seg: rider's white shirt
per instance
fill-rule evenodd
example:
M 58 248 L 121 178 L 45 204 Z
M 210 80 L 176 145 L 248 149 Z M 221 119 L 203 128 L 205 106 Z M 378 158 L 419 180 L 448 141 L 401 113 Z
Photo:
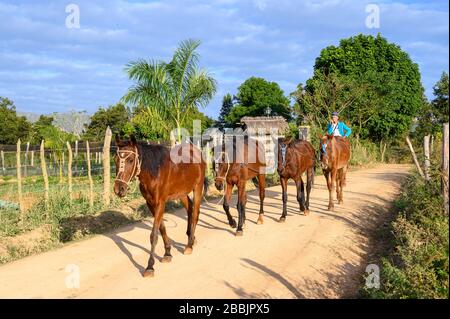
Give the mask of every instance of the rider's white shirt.
M 341 136 L 341 135 L 337 126 L 338 126 L 338 123 L 334 124 L 332 124 L 332 129 L 334 137 L 335 136 Z

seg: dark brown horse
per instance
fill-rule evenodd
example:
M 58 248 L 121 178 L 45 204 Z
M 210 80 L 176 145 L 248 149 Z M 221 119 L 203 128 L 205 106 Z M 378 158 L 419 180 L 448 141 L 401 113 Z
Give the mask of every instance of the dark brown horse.
M 310 194 L 314 179 L 315 159 L 315 151 L 313 147 L 308 141 L 280 138 L 278 141 L 278 166 L 277 170 L 279 175 L 282 188 L 283 211 L 279 221 L 284 223 L 287 213 L 287 183 L 289 179 L 293 179 L 297 189 L 297 200 L 301 210 L 305 215 L 309 215 L 309 202 Z M 306 170 L 306 202 L 305 199 L 305 187 L 302 179 L 302 175 Z
M 348 162 L 350 158 L 351 152 L 350 144 L 347 138 L 338 136 L 326 135 L 320 138 L 320 157 L 322 169 L 326 180 L 329 193 L 329 201 L 328 210 L 333 211 L 334 209 L 333 191 L 335 187 L 338 201 L 338 204 L 343 204 L 343 188 L 346 184 L 346 174 L 348 167 Z
M 121 197 L 125 196 L 128 186 L 136 175 L 139 179 L 139 187 L 142 195 L 145 199 L 148 207 L 154 217 L 153 228 L 150 236 L 151 250 L 147 268 L 142 275 L 147 276 L 154 276 L 154 253 L 159 230 L 164 241 L 165 253 L 162 262 L 170 262 L 172 258 L 170 240 L 167 234 L 163 219 L 163 215 L 165 211 L 165 204 L 167 200 L 179 199 L 187 211 L 188 217 L 187 231 L 188 241 L 183 254 L 191 254 L 195 240 L 195 229 L 198 221 L 200 205 L 204 187 L 206 192 L 205 171 L 206 165 L 199 150 L 191 144 L 180 144 L 170 150 L 164 146 L 156 144 L 149 145 L 138 143 L 134 137 L 127 141 L 122 141 L 116 136 L 117 153 L 114 159 L 116 166 L 117 175 L 114 185 L 114 191 L 117 196 Z M 187 195 L 193 191 L 193 202 Z
M 251 138 L 245 137 L 242 142 L 237 142 L 234 136 L 233 141 L 222 144 L 221 150 L 218 155 L 218 159 L 213 161 L 215 176 L 215 185 L 218 190 L 222 190 L 225 188 L 223 207 L 228 219 L 229 225 L 233 228 L 237 227 L 236 236 L 243 236 L 243 227 L 246 219 L 245 210 L 247 200 L 246 185 L 247 181 L 254 178 L 258 178 L 258 183 L 260 203 L 259 217 L 256 224 L 263 224 L 263 213 L 264 215 L 263 203 L 265 196 L 265 153 L 263 144 L 256 140 Z M 229 203 L 234 185 L 238 188 L 238 199 L 237 208 L 239 217 L 237 225 L 230 213 L 229 208 Z

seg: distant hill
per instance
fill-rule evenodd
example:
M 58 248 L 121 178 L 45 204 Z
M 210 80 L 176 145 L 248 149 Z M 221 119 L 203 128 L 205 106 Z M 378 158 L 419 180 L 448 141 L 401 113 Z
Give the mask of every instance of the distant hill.
M 70 112 L 45 114 L 47 116 L 53 116 L 54 118 L 53 124 L 58 127 L 67 132 L 72 133 L 79 136 L 84 132 L 84 125 L 90 123 L 90 115 L 85 112 L 69 111 Z M 20 115 L 24 116 L 32 123 L 38 120 L 40 114 L 35 113 L 31 112 L 16 112 Z

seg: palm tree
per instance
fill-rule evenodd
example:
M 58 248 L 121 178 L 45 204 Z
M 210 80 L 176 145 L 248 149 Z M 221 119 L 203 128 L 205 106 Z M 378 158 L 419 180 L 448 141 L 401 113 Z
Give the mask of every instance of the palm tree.
M 136 83 L 130 87 L 126 95 L 122 98 L 125 103 L 130 103 L 136 106 L 144 106 L 154 121 L 153 125 L 161 127 L 168 132 L 177 129 L 177 139 L 181 143 L 181 129 L 192 112 L 200 107 L 205 107 L 213 97 L 216 91 L 216 81 L 206 70 L 198 68 L 199 56 L 196 51 L 201 41 L 191 40 L 181 42 L 169 63 L 152 60 L 148 61 L 144 60 L 133 61 L 127 64 L 125 69 L 130 79 Z

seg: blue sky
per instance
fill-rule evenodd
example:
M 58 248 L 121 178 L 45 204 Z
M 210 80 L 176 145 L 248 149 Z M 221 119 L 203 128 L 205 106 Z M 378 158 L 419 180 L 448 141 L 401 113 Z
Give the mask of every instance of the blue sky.
M 238 86 L 248 77 L 255 76 L 278 82 L 286 94 L 291 93 L 299 82 L 303 83 L 311 76 L 315 59 L 324 47 L 338 44 L 339 39 L 362 33 L 375 35 L 379 32 L 391 42 L 399 44 L 419 66 L 427 97 L 432 98 L 432 87 L 444 70 L 448 72 L 449 46 L 449 9 L 447 0 L 418 1 L 300 0 L 267 0 L 133 1 L 129 0 L 95 1 L 70 0 L 66 1 L 0 1 L 0 96 L 6 96 L 14 101 L 19 111 L 45 113 L 84 110 L 91 114 L 99 107 L 116 103 L 131 85 L 123 70 L 125 63 L 140 58 L 148 58 L 168 60 L 179 42 L 187 37 L 202 40 L 200 48 L 201 64 L 217 78 L 219 88 L 215 98 L 205 109 L 206 114 L 216 117 L 219 112 L 222 96 L 228 92 L 235 94 Z M 70 2 L 80 7 L 80 28 L 67 29 L 65 22 L 67 15 L 65 8 Z M 366 27 L 366 5 L 372 3 L 380 6 L 380 29 Z

